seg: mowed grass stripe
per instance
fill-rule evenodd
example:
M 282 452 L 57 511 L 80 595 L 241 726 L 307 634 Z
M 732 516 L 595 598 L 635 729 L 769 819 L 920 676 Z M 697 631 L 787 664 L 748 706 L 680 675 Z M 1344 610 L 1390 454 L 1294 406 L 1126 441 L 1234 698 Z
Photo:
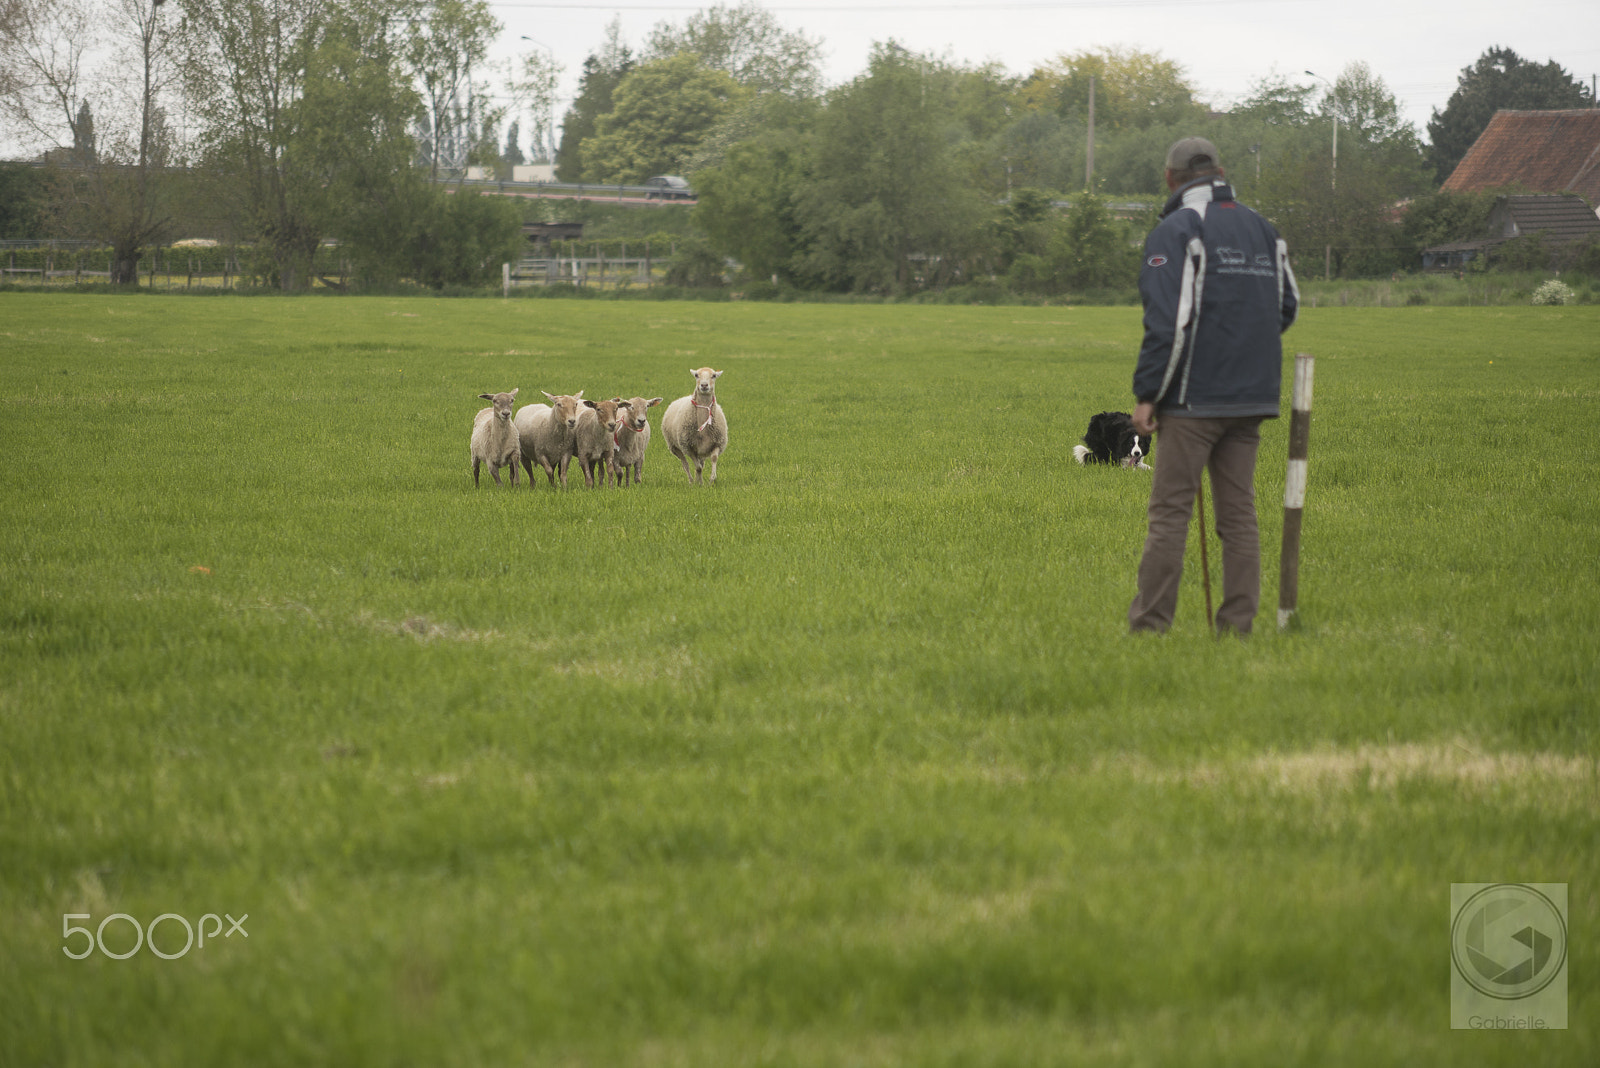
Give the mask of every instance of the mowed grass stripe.
M 1174 634 L 1152 642 L 1123 636 L 1149 473 L 1077 468 L 1069 454 L 1091 413 L 1125 406 L 1139 324 L 1135 310 L 384 300 L 169 299 L 7 295 L 0 335 L 0 898 L 0 1045 L 21 1063 L 899 1064 L 1517 1062 L 1528 1049 L 1448 1030 L 1446 924 L 1450 881 L 1510 878 L 1569 882 L 1574 932 L 1594 927 L 1596 772 L 1596 470 L 1584 443 L 1600 425 L 1593 308 L 1308 310 L 1287 341 L 1319 358 L 1298 633 L 1271 631 L 1286 425 L 1267 424 L 1259 479 L 1267 607 L 1248 646 L 1204 637 L 1195 549 Z M 680 397 L 703 364 L 717 367 L 732 440 L 716 487 L 690 487 L 656 433 L 642 486 L 626 491 L 472 488 L 467 443 L 481 391 Z M 64 957 L 62 914 L 250 912 L 249 932 L 176 961 Z M 1539 1037 L 1541 1061 L 1588 1065 L 1597 1056 L 1594 993 L 1574 976 L 1570 1032 Z

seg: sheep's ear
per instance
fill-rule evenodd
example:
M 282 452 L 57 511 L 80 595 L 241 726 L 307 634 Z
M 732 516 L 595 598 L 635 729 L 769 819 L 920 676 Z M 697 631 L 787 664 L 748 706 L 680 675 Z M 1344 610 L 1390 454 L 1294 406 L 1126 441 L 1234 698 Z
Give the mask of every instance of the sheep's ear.
M 574 400 L 582 400 L 584 391 L 580 389 L 574 396 Z
M 619 408 L 627 408 L 631 409 L 632 405 L 629 401 L 619 399 L 615 402 Z
M 722 370 L 714 370 L 713 373 L 713 379 L 718 378 L 724 373 Z
M 623 398 L 619 396 L 611 398 L 613 402 L 619 404 L 625 404 L 628 402 Z
M 557 398 L 547 392 L 541 390 L 541 393 L 549 400 L 554 402 Z
M 513 388 L 510 392 L 510 396 L 514 399 L 518 396 L 519 388 Z
M 478 395 L 480 399 L 485 399 L 493 401 L 494 397 L 493 395 L 487 393 L 483 393 Z
M 654 397 L 647 402 L 646 407 L 652 407 L 660 404 L 664 401 L 662 397 Z
M 591 409 L 597 409 L 598 405 L 597 402 L 590 400 L 583 400 L 582 403 L 587 407 Z

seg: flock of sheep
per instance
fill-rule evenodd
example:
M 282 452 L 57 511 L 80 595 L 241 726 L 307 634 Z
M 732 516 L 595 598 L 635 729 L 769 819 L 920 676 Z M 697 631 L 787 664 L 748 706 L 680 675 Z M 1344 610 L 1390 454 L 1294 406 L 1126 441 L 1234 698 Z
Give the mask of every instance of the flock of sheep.
M 661 397 L 595 401 L 583 399 L 583 390 L 573 395 L 545 395 L 551 404 L 533 404 L 514 411 L 517 388 L 507 392 L 478 395 L 492 404 L 476 413 L 471 439 L 471 460 L 475 487 L 479 484 L 481 467 L 487 465 L 496 484 L 502 485 L 498 469 L 509 465 L 511 487 L 517 484 L 519 462 L 533 488 L 533 464 L 543 468 L 551 485 L 566 488 L 568 466 L 575 457 L 588 487 L 603 487 L 610 481 L 621 487 L 642 481 L 643 460 L 651 437 L 648 409 L 663 402 Z M 695 391 L 667 406 L 660 429 L 670 451 L 679 459 L 692 484 L 701 482 L 705 464 L 710 461 L 709 481 L 715 483 L 718 458 L 728 445 L 726 417 L 715 396 L 715 381 L 723 372 L 704 367 L 690 371 L 695 379 Z

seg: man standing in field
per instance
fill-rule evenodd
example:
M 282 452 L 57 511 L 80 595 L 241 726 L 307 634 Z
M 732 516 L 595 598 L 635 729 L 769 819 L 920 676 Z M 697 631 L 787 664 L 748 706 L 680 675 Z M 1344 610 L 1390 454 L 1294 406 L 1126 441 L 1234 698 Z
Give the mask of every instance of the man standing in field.
M 1138 592 L 1129 609 L 1130 630 L 1165 632 L 1174 620 L 1189 520 L 1204 469 L 1209 468 L 1217 533 L 1223 547 L 1224 593 L 1215 621 L 1218 633 L 1249 634 L 1260 600 L 1260 547 L 1253 485 L 1261 419 L 1278 417 L 1282 370 L 1281 333 L 1295 321 L 1299 297 L 1284 241 L 1264 218 L 1235 200 L 1211 141 L 1193 136 L 1177 141 L 1167 153 L 1165 179 L 1171 196 L 1145 245 L 1140 281 L 1145 333 L 1133 381 L 1137 401 L 1132 421 L 1139 433 L 1158 433 L 1146 542 L 1138 572 Z

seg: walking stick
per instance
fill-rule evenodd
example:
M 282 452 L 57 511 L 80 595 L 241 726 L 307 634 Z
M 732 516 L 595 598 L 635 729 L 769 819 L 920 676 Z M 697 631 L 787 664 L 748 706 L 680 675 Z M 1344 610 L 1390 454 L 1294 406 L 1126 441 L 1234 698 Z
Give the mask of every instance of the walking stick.
M 1205 598 L 1205 610 L 1208 629 L 1214 628 L 1214 620 L 1208 562 L 1206 530 L 1206 520 L 1204 498 L 1204 474 L 1203 471 L 1197 495 L 1203 586 Z

